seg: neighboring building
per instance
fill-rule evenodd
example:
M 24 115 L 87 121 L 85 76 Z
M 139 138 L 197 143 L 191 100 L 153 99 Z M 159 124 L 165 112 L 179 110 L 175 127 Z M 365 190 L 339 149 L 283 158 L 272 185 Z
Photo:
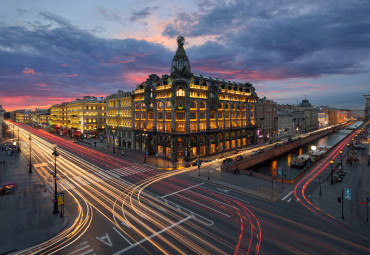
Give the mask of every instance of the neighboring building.
M 328 113 L 320 108 L 319 113 L 318 111 L 318 116 L 319 128 L 322 128 L 328 126 L 329 122 L 329 117 Z
M 33 122 L 37 125 L 39 126 L 48 127 L 50 123 L 49 124 L 50 116 L 50 109 L 36 109 Z
M 251 145 L 256 142 L 255 106 L 257 99 L 254 87 L 249 83 L 238 83 L 225 80 L 191 73 L 190 63 L 183 47 L 184 43 L 184 37 L 177 37 L 178 48 L 172 62 L 170 75 L 163 75 L 161 78 L 154 74 L 150 75 L 146 81 L 138 85 L 134 92 L 133 125 L 134 129 L 133 148 L 150 154 L 157 153 L 174 161 L 187 160 L 200 156 L 205 156 L 223 151 Z
M 365 119 L 368 120 L 370 119 L 370 94 L 366 95 L 364 95 L 365 99 L 366 99 L 365 112 Z
M 85 134 L 94 134 L 101 133 L 105 130 L 106 117 L 105 115 L 106 103 L 104 99 L 91 96 L 86 96 L 81 99 L 76 99 L 75 101 L 51 106 L 50 112 L 51 118 L 51 125 L 53 125 L 73 131 L 79 131 Z
M 258 128 L 257 133 L 258 137 L 258 141 L 259 143 L 263 143 L 272 140 L 275 132 L 276 132 L 277 128 L 277 105 L 274 101 L 270 100 L 265 99 L 267 98 L 261 98 L 263 99 L 258 99 L 256 106 L 256 125 Z
M 30 110 L 16 110 L 15 113 L 15 121 L 19 123 L 30 124 L 32 123 L 32 111 Z
M 106 99 L 107 110 L 106 111 L 106 129 L 107 141 L 112 145 L 120 147 L 127 149 L 132 149 L 132 104 L 133 106 L 132 93 L 130 92 L 124 92 L 119 89 L 118 93 L 110 95 Z
M 302 130 L 303 133 L 310 132 L 318 129 L 319 125 L 318 116 L 318 109 L 314 108 L 307 99 L 303 99 L 299 106 L 299 110 L 302 111 L 303 111 L 304 120 Z
M 293 125 L 293 116 L 292 111 L 288 110 L 278 110 L 277 113 L 277 131 L 276 131 L 274 139 L 291 138 L 294 132 Z
M 0 105 L 0 140 L 2 140 L 4 136 L 3 131 L 3 123 L 5 111 L 2 107 L 2 105 Z

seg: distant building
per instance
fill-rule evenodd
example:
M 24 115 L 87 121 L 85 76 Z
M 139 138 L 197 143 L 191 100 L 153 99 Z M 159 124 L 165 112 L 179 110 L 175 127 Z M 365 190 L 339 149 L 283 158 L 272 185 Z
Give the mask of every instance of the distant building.
M 131 92 L 124 92 L 119 89 L 118 93 L 110 95 L 106 99 L 106 128 L 107 142 L 111 145 L 126 149 L 132 149 L 132 142 L 133 144 L 132 135 L 132 117 L 133 101 Z
M 257 132 L 258 140 L 259 143 L 263 143 L 272 140 L 275 132 L 276 132 L 278 124 L 277 121 L 278 121 L 277 110 L 277 103 L 271 100 L 267 100 L 266 98 L 261 98 L 257 100 L 256 109 L 256 125 L 258 128 Z
M 106 107 L 106 103 L 104 99 L 91 96 L 86 96 L 81 99 L 77 99 L 72 102 L 64 103 L 51 106 L 50 111 L 51 125 L 67 129 L 73 131 L 79 131 L 84 134 L 89 134 L 94 135 L 98 133 L 103 133 L 105 128 L 106 119 L 105 112 Z
M 320 108 L 319 113 L 318 111 L 318 116 L 319 128 L 322 128 L 328 126 L 329 122 L 329 116 L 327 112 Z
M 0 105 L 0 140 L 2 140 L 4 136 L 3 131 L 3 127 L 4 123 L 3 123 L 5 111 L 2 107 L 2 105 Z
M 293 127 L 293 116 L 292 111 L 288 110 L 283 110 L 283 109 L 277 111 L 277 129 L 274 138 L 277 139 L 287 138 L 292 137 L 294 132 Z
M 319 126 L 318 115 L 318 109 L 313 107 L 307 99 L 304 99 L 299 105 L 299 111 L 302 111 L 303 113 L 304 119 L 302 129 L 303 129 L 302 132 L 304 133 L 312 131 L 317 130 Z
M 366 94 L 368 95 L 364 95 L 365 99 L 366 99 L 365 112 L 365 119 L 368 120 L 370 119 L 370 94 Z

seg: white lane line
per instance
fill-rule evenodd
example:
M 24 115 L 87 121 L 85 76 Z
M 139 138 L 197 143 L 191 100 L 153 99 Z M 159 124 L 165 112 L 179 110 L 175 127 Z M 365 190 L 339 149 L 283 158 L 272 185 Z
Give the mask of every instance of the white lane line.
M 189 192 L 193 193 L 206 198 L 214 201 L 217 203 L 223 204 L 223 205 L 231 207 L 235 209 L 240 210 L 240 209 L 235 207 L 235 206 L 228 204 L 225 203 L 220 201 L 207 196 L 201 194 L 196 192 L 192 191 L 189 190 Z
M 80 246 L 84 244 L 89 243 L 86 241 L 82 243 L 77 246 Z
M 75 189 L 75 186 L 68 181 L 69 180 L 64 179 L 63 181 L 66 183 L 68 188 L 71 189 Z
M 286 201 L 289 203 L 292 199 L 293 198 L 290 198 Z
M 192 217 L 190 216 L 188 216 L 188 217 L 176 223 L 156 233 L 155 233 L 148 237 L 143 239 L 140 241 L 124 249 L 113 254 L 114 255 L 116 255 L 121 254 L 134 247 L 141 244 L 142 243 L 170 229 L 186 221 Z
M 203 184 L 205 183 L 200 183 L 195 185 L 194 185 L 190 187 L 177 191 L 163 196 L 160 198 L 164 198 L 171 195 L 176 194 L 185 190 L 191 189 L 191 188 L 202 185 Z
M 231 217 L 230 215 L 223 213 L 217 210 L 207 206 L 201 203 L 200 203 L 188 198 L 181 195 L 176 195 L 192 202 L 200 205 L 214 211 L 219 213 L 225 216 L 230 217 Z
M 112 228 L 125 240 L 131 245 L 133 244 L 120 232 L 114 227 Z
M 207 190 L 220 194 L 221 194 L 225 196 L 233 198 L 245 203 L 250 204 L 250 202 L 239 198 L 234 196 L 232 196 L 228 194 L 214 190 L 203 187 L 201 188 Z
M 83 246 L 83 247 L 73 251 L 74 252 L 72 252 L 68 254 L 73 254 L 85 249 L 90 247 L 90 245 L 85 245 L 87 246 Z M 79 244 L 78 246 L 80 246 Z
M 293 190 L 291 191 L 285 196 L 281 199 L 283 201 L 293 193 Z
M 89 253 L 94 251 L 95 250 L 91 249 L 87 251 L 79 254 L 80 255 L 85 255 Z

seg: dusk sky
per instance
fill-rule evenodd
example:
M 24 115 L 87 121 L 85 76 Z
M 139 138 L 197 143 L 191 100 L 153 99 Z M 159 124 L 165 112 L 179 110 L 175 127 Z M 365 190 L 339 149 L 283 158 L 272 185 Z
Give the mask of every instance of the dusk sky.
M 186 38 L 185 49 L 189 58 L 193 73 L 206 75 L 241 82 L 252 82 L 259 97 L 265 96 L 279 103 L 295 103 L 307 97 L 314 106 L 324 105 L 352 109 L 365 107 L 364 94 L 370 94 L 370 0 L 284 1 L 211 1 L 169 1 L 127 1 L 69 0 L 61 1 L 39 0 L 2 0 L 0 11 L 0 100 L 6 110 L 43 108 L 87 95 L 106 96 L 119 90 L 131 91 L 151 74 L 155 73 L 160 76 L 170 73 L 170 65 L 176 50 L 176 37 L 181 34 Z

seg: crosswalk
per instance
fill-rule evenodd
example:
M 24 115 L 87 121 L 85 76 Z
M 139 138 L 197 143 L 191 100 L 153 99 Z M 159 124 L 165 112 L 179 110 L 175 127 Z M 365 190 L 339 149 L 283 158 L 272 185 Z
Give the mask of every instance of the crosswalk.
M 152 170 L 154 169 L 147 166 L 144 166 L 139 164 L 135 164 L 130 166 L 108 170 L 106 172 L 118 178 L 121 177 L 130 176 L 130 175 L 142 173 L 147 172 Z
M 91 174 L 87 177 L 77 176 L 69 177 L 68 180 L 65 178 L 61 179 L 60 177 L 57 181 L 59 183 L 58 188 L 59 191 L 63 191 L 73 189 L 75 189 L 77 185 L 79 187 L 96 183 L 98 183 L 108 180 L 106 179 L 111 179 L 111 177 L 102 177 L 100 178 L 95 175 Z M 54 189 L 54 181 L 49 181 L 45 184 L 49 187 L 49 191 Z

